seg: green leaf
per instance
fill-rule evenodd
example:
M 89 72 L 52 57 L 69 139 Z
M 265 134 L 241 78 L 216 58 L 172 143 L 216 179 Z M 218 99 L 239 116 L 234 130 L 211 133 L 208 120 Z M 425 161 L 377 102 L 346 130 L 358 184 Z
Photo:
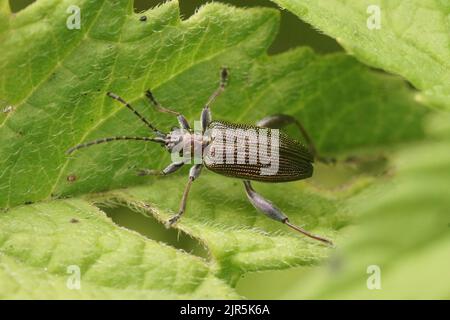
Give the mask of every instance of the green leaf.
M 275 297 L 281 299 L 449 299 L 449 284 L 446 280 L 450 264 L 449 254 L 450 248 L 449 220 L 450 198 L 449 180 L 450 176 L 450 153 L 449 116 L 444 114 L 433 117 L 432 125 L 445 131 L 437 130 L 439 138 L 433 141 L 412 146 L 399 151 L 393 156 L 396 173 L 396 178 L 368 189 L 346 204 L 361 213 L 357 222 L 359 226 L 332 257 L 329 264 L 323 267 L 297 270 L 285 275 L 273 273 L 247 280 L 246 286 L 262 282 L 271 288 L 270 279 L 276 279 L 285 285 Z M 274 298 L 274 293 L 270 290 L 254 298 Z M 374 288 L 374 279 L 379 276 L 379 288 Z M 372 266 L 376 266 L 379 271 L 375 274 Z M 244 293 L 249 289 L 239 288 Z
M 1 231 L 0 236 L 0 281 L 2 285 L 0 292 L 0 298 L 54 298 L 113 299 L 123 298 L 132 299 L 141 299 L 232 298 L 239 297 L 230 287 L 213 275 L 207 262 L 202 259 L 150 240 L 136 233 L 116 226 L 100 210 L 83 200 L 61 200 L 27 206 L 18 207 L 0 216 Z M 77 291 L 67 284 L 75 276 L 70 266 L 76 266 L 82 275 L 81 288 Z
M 105 95 L 108 90 L 120 94 L 159 128 L 166 130 L 177 123 L 173 117 L 155 112 L 143 97 L 144 89 L 151 88 L 161 103 L 183 113 L 190 121 L 198 119 L 201 108 L 218 84 L 218 72 L 224 64 L 230 68 L 230 85 L 213 106 L 213 118 L 252 124 L 268 114 L 284 112 L 300 118 L 323 154 L 341 157 L 355 153 L 383 153 L 398 144 L 423 139 L 422 119 L 426 111 L 414 100 L 408 87 L 398 78 L 374 72 L 344 54 L 318 56 L 305 47 L 275 56 L 265 54 L 276 33 L 279 19 L 277 11 L 266 9 L 239 9 L 216 3 L 207 4 L 188 20 L 180 20 L 177 1 L 168 2 L 144 13 L 149 18 L 142 22 L 132 10 L 132 1 L 70 1 L 81 8 L 81 30 L 66 29 L 67 3 L 53 0 L 41 0 L 15 15 L 1 11 L 0 38 L 4 54 L 0 57 L 0 100 L 4 111 L 0 115 L 0 207 L 11 209 L 1 213 L 0 244 L 1 280 L 15 274 L 0 291 L 4 297 L 30 297 L 38 295 L 38 288 L 53 283 L 47 297 L 67 298 L 71 297 L 222 298 L 237 297 L 232 288 L 244 272 L 317 264 L 329 254 L 329 249 L 292 232 L 256 212 L 246 200 L 241 182 L 205 172 L 194 184 L 186 213 L 176 228 L 200 240 L 211 254 L 207 262 L 114 226 L 94 205 L 124 204 L 164 222 L 176 210 L 183 190 L 187 171 L 162 179 L 135 176 L 136 170 L 142 168 L 162 168 L 169 163 L 169 155 L 151 144 L 138 142 L 105 144 L 80 151 L 69 157 L 64 152 L 73 145 L 101 137 L 120 135 L 149 136 L 149 130 L 128 110 Z M 368 168 L 325 167 L 317 165 L 317 179 L 280 185 L 255 185 L 258 189 L 283 209 L 293 222 L 340 242 L 340 230 L 350 223 L 354 213 L 346 207 L 346 200 L 377 180 Z M 68 291 L 65 285 L 67 265 L 77 265 L 81 267 L 83 289 L 79 292 Z M 346 177 L 339 177 L 337 191 L 319 177 L 337 171 Z M 70 224 L 72 217 L 82 222 Z M 57 200 L 71 196 L 73 200 Z
M 450 36 L 449 21 L 450 3 L 446 1 L 424 0 L 387 0 L 383 1 L 357 0 L 346 1 L 342 0 L 272 0 L 279 5 L 291 11 L 310 24 L 336 39 L 347 51 L 369 65 L 403 76 L 415 86 L 423 92 L 416 98 L 438 107 L 450 109 Z M 369 28 L 367 22 L 372 23 L 375 12 L 372 8 L 375 4 L 380 10 L 380 29 Z

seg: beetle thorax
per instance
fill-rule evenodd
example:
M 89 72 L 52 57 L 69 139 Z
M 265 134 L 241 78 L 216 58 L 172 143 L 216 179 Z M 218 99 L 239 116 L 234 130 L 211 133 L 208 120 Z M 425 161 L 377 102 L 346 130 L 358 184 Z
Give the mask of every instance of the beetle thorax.
M 171 153 L 178 153 L 182 156 L 185 155 L 187 159 L 186 160 L 196 157 L 202 157 L 203 150 L 207 147 L 210 141 L 209 137 L 204 135 L 200 132 L 194 132 L 189 130 L 179 129 L 175 129 L 166 135 L 165 140 L 165 146 L 167 150 Z

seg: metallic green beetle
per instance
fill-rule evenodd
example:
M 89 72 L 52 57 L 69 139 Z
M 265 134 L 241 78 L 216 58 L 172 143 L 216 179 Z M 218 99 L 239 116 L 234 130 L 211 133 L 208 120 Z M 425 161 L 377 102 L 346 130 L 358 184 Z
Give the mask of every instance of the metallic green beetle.
M 168 133 L 164 133 L 155 127 L 128 103 L 118 95 L 108 92 L 108 96 L 118 101 L 130 110 L 155 133 L 155 137 L 142 137 L 120 136 L 104 138 L 74 146 L 67 151 L 68 155 L 78 149 L 97 144 L 120 140 L 132 140 L 151 141 L 161 144 L 171 153 L 181 156 L 178 160 L 174 161 L 161 171 L 146 169 L 138 171 L 138 175 L 167 175 L 174 172 L 193 159 L 196 154 L 196 150 L 200 150 L 201 158 L 199 163 L 195 163 L 190 169 L 188 182 L 185 188 L 178 213 L 169 220 L 167 225 L 171 226 L 178 221 L 185 211 L 188 194 L 193 181 L 199 176 L 203 167 L 222 175 L 242 179 L 247 196 L 254 207 L 269 217 L 285 224 L 297 231 L 309 237 L 331 245 L 331 241 L 323 237 L 312 234 L 302 228 L 291 223 L 286 215 L 273 204 L 255 191 L 252 186 L 250 180 L 274 183 L 301 180 L 312 176 L 314 159 L 324 162 L 333 161 L 317 156 L 317 152 L 312 141 L 301 123 L 291 116 L 280 114 L 269 116 L 258 122 L 255 126 L 238 124 L 222 121 L 212 121 L 210 106 L 224 90 L 228 79 L 228 68 L 222 68 L 220 84 L 204 106 L 200 117 L 201 127 L 200 132 L 194 131 L 190 126 L 186 118 L 180 113 L 163 107 L 154 97 L 150 90 L 146 91 L 146 96 L 158 111 L 175 115 L 181 128 L 174 128 Z M 297 126 L 307 143 L 308 147 L 277 130 L 292 123 Z M 262 170 L 268 167 L 267 162 L 263 163 L 262 159 L 271 160 L 276 150 L 277 164 L 274 171 L 262 174 Z M 243 146 L 244 156 L 237 151 L 237 145 Z M 263 157 L 261 149 L 267 150 L 271 148 L 271 153 L 266 152 Z M 224 161 L 231 154 L 234 161 Z M 254 154 L 251 150 L 259 150 Z M 189 151 L 186 157 L 186 150 Z

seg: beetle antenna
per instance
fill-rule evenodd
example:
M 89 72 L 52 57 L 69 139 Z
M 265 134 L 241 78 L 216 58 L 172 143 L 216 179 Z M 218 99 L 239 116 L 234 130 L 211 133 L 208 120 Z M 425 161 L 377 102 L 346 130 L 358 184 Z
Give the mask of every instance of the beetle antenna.
M 66 151 L 66 154 L 70 154 L 79 149 L 84 148 L 95 145 L 108 142 L 122 140 L 131 140 L 148 141 L 155 142 L 163 144 L 165 143 L 164 139 L 163 139 L 159 137 L 153 138 L 149 137 L 145 137 L 123 136 L 114 136 L 116 137 L 111 137 L 103 138 L 92 141 L 85 143 L 79 144 L 71 148 Z
M 293 229 L 309 237 L 327 244 L 327 245 L 334 246 L 333 242 L 327 239 L 320 236 L 315 235 L 307 231 L 302 228 L 291 223 L 290 223 L 288 219 L 287 219 L 283 222 L 287 225 Z
M 143 122 L 153 131 L 158 135 L 160 136 L 164 136 L 165 134 L 152 125 L 150 122 L 135 109 L 127 102 L 122 98 L 116 94 L 115 94 L 111 92 L 107 92 L 107 95 L 112 98 L 118 101 L 128 108 L 130 110 Z

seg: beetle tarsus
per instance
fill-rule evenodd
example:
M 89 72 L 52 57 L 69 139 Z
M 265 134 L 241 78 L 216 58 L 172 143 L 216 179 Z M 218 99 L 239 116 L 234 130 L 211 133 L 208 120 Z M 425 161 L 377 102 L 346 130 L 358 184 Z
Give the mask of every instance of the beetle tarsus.
M 171 227 L 176 223 L 177 223 L 181 216 L 181 214 L 179 213 L 173 216 L 167 221 L 165 225 L 167 229 Z
M 229 75 L 227 67 L 222 67 L 220 75 L 221 75 L 220 83 L 218 88 L 215 90 L 206 103 L 204 108 L 209 108 L 211 105 L 222 92 L 224 91 L 228 81 L 228 75 Z
M 330 246 L 334 247 L 334 245 L 332 241 L 325 238 L 311 233 L 307 231 L 302 228 L 291 223 L 290 223 L 288 219 L 285 219 L 284 223 L 293 229 L 311 238 L 322 242 Z
M 157 101 L 152 92 L 149 88 L 145 93 L 146 96 L 157 111 L 164 113 L 172 114 L 177 116 L 181 116 L 181 113 L 178 112 L 164 107 Z
M 221 86 L 225 86 L 228 80 L 229 73 L 228 71 L 228 67 L 226 66 L 222 66 L 221 71 Z

